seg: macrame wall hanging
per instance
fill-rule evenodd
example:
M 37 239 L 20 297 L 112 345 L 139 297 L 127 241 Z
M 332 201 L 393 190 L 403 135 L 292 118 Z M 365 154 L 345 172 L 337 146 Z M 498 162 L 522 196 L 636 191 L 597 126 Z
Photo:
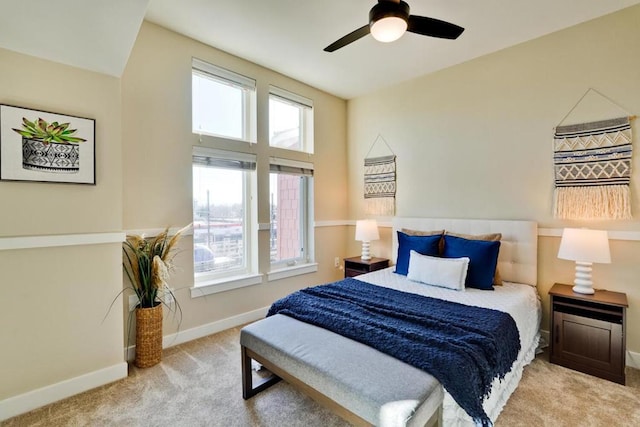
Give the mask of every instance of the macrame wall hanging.
M 632 144 L 632 135 L 630 121 L 636 118 L 625 111 L 625 116 L 616 118 L 569 125 L 561 125 L 588 94 L 593 92 L 620 108 L 610 99 L 594 89 L 590 88 L 566 115 L 555 129 L 554 138 L 554 171 L 555 179 L 554 202 L 554 217 L 564 219 L 631 219 L 631 200 L 629 187 L 631 176 Z
M 378 135 L 376 139 L 365 156 L 364 163 L 364 184 L 365 214 L 369 215 L 388 216 L 395 215 L 396 172 L 396 156 L 382 136 Z M 386 147 L 391 154 L 374 157 L 369 157 L 374 147 L 378 142 L 383 142 Z

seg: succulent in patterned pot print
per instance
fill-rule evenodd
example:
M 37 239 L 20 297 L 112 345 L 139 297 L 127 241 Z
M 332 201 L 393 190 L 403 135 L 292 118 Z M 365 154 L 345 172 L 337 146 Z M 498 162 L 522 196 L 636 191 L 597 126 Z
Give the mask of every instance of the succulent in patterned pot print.
M 78 129 L 69 129 L 71 123 L 61 123 L 55 122 L 49 123 L 41 118 L 31 121 L 23 117 L 22 122 L 22 129 L 11 128 L 22 136 L 23 169 L 35 170 L 43 172 L 58 173 L 79 173 L 80 157 L 79 143 L 87 140 L 74 135 Z

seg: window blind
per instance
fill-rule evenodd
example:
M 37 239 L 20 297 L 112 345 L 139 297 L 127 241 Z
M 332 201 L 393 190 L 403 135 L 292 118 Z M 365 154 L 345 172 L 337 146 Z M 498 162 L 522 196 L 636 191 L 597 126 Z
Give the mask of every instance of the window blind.
M 197 165 L 220 168 L 240 170 L 256 170 L 256 155 L 254 154 L 215 149 L 208 148 L 204 147 L 194 146 L 192 154 L 193 164 Z
M 301 107 L 308 108 L 313 108 L 313 101 L 309 99 L 304 97 L 280 88 L 275 86 L 270 86 L 269 89 L 270 96 L 272 96 L 286 102 L 294 104 Z
M 256 91 L 256 81 L 253 79 L 234 72 L 214 65 L 198 59 L 196 58 L 192 58 L 192 69 L 205 77 L 217 77 L 221 80 L 235 84 L 243 88 Z
M 312 177 L 314 173 L 314 167 L 312 163 L 298 161 L 273 157 L 270 157 L 270 171 L 304 176 L 308 176 Z

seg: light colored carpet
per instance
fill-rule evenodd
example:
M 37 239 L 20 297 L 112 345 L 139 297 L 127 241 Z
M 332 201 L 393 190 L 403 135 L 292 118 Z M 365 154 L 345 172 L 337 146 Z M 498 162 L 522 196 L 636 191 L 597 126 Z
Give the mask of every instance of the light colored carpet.
M 239 344 L 239 327 L 165 350 L 162 363 L 151 368 L 139 369 L 131 366 L 128 378 L 70 398 L 1 423 L 3 427 L 28 426 L 250 426 L 262 427 L 283 426 L 317 427 L 347 426 L 345 422 L 284 382 L 281 382 L 247 401 L 242 400 Z M 496 427 L 523 426 L 640 426 L 640 371 L 628 369 L 627 387 L 547 363 L 546 356 L 540 355 L 525 371 L 521 384 L 509 401 L 496 423 Z

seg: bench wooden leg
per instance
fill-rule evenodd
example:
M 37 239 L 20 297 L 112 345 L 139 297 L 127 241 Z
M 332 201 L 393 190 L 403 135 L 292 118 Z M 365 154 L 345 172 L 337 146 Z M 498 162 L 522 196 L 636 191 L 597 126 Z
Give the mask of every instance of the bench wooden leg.
M 262 391 L 279 382 L 281 378 L 273 374 L 257 383 L 254 387 L 253 383 L 251 362 L 253 353 L 244 346 L 241 346 L 242 376 L 243 399 L 247 400 Z

